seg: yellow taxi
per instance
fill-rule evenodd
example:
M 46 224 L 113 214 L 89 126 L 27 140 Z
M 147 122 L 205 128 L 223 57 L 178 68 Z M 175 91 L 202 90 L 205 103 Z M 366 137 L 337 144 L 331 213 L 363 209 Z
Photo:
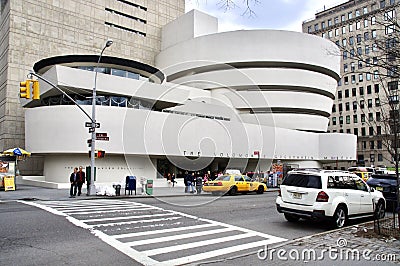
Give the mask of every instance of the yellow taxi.
M 267 186 L 264 184 L 259 182 L 255 182 L 251 181 L 251 178 L 245 175 L 231 174 L 229 175 L 223 175 L 219 177 L 212 181 L 207 181 L 203 187 L 203 191 L 207 192 L 211 192 L 213 194 L 224 193 L 228 193 L 231 195 L 235 195 L 239 192 L 240 193 L 256 192 L 257 194 L 261 194 L 267 190 Z

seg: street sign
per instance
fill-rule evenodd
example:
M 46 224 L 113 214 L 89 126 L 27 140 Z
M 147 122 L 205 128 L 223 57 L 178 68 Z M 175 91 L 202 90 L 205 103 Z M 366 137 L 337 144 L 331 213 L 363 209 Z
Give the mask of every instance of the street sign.
M 89 133 L 93 133 L 95 130 L 95 128 L 94 127 L 90 127 L 89 129 Z
M 107 137 L 107 133 L 96 133 L 96 138 L 99 137 Z
M 100 128 L 100 123 L 85 122 L 85 127 L 90 127 L 88 128 L 92 127 L 96 128 Z
M 100 137 L 96 136 L 96 140 L 107 141 L 109 141 L 109 137 L 105 137 L 99 136 Z
M 92 140 L 93 139 L 88 139 L 87 142 L 89 144 L 91 144 Z

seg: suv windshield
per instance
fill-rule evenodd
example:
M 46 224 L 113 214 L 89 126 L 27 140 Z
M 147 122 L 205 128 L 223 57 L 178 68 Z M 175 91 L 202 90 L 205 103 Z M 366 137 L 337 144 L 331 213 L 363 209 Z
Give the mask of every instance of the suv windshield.
M 309 188 L 313 188 L 322 189 L 321 178 L 322 177 L 314 175 L 298 174 L 290 174 L 286 176 L 286 177 L 283 181 L 282 185 L 293 186 Z

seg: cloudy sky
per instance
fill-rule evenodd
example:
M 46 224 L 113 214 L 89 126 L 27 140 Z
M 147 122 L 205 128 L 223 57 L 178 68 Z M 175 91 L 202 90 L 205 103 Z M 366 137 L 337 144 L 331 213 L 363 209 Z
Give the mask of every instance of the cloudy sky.
M 245 0 L 186 0 L 186 11 L 197 9 L 217 17 L 219 20 L 219 31 L 226 31 L 244 29 L 275 29 L 297 31 L 301 32 L 301 26 L 303 21 L 309 19 L 314 18 L 315 13 L 324 9 L 324 5 L 327 8 L 349 1 L 347 0 L 251 0 L 251 7 L 255 14 L 251 17 L 247 14 L 242 14 L 246 11 Z M 234 2 L 236 6 L 226 11 L 226 1 Z

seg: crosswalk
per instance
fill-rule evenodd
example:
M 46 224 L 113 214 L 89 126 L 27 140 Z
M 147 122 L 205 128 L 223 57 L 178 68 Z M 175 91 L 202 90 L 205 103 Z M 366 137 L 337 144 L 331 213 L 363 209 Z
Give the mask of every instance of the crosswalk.
M 71 223 L 89 230 L 103 241 L 144 265 L 179 265 L 213 259 L 231 254 L 236 255 L 255 250 L 265 246 L 284 241 L 286 239 L 223 223 L 153 206 L 140 203 L 121 200 L 107 199 L 95 199 L 97 200 L 65 201 L 22 202 L 45 210 L 52 213 L 66 217 Z

